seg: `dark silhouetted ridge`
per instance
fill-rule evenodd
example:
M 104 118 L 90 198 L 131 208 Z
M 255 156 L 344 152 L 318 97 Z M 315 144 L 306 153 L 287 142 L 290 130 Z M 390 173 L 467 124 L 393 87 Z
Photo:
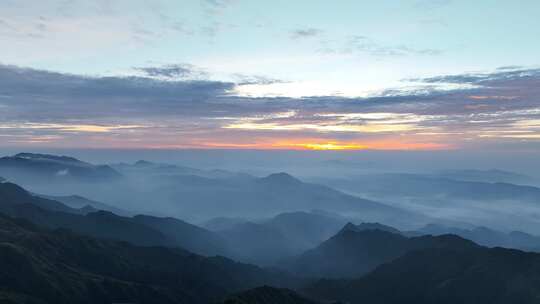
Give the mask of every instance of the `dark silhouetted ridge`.
M 342 228 L 341 232 L 348 231 L 354 231 L 356 232 L 368 230 L 377 230 L 389 232 L 398 234 L 402 234 L 399 230 L 389 226 L 378 223 L 362 223 L 358 225 L 353 224 L 349 222 Z
M 294 177 L 289 174 L 282 172 L 280 173 L 275 173 L 259 179 L 258 181 L 265 184 L 279 186 L 283 186 L 298 185 L 303 183 L 298 179 Z
M 83 164 L 88 165 L 88 163 L 83 162 L 73 157 L 65 156 L 59 156 L 47 154 L 30 153 L 25 152 L 14 155 L 14 157 L 19 158 L 29 159 L 36 160 L 47 160 L 51 161 L 68 162 L 78 164 Z
M 267 286 L 263 286 L 242 292 L 231 296 L 222 303 L 225 304 L 317 304 L 319 302 L 305 298 L 290 290 L 271 287 Z
M 490 249 L 478 246 L 460 245 L 456 236 L 445 236 L 446 247 L 428 248 L 412 251 L 378 268 L 364 277 L 350 280 L 321 280 L 306 290 L 312 296 L 329 300 L 339 300 L 350 303 L 391 304 L 444 304 L 461 303 L 466 304 L 487 303 L 502 304 L 511 303 L 534 304 L 539 303 L 540 289 L 540 254 L 528 253 L 516 250 L 498 248 Z
M 137 247 L 124 242 L 116 242 L 79 236 L 65 230 L 50 232 L 36 227 L 24 221 L 16 220 L 0 215 L 0 299 L 17 299 L 8 303 L 56 303 L 60 304 L 127 303 L 154 303 L 158 304 L 179 303 L 205 304 L 219 301 L 229 294 L 262 285 L 286 286 L 292 282 L 289 278 L 283 275 L 271 273 L 250 265 L 236 263 L 224 258 L 205 258 L 182 250 L 156 247 Z
M 147 246 L 159 246 L 180 247 L 201 254 L 209 255 L 226 254 L 225 246 L 218 235 L 204 229 L 176 219 L 145 216 L 127 217 L 117 215 L 109 211 L 95 210 L 88 206 L 76 209 L 67 206 L 57 201 L 46 199 L 32 195 L 22 188 L 12 183 L 0 183 L 0 212 L 13 217 L 26 219 L 40 226 L 55 229 L 61 228 L 68 229 L 81 234 L 100 238 L 125 241 L 138 245 Z
M 356 231 L 356 225 L 347 225 L 340 232 L 317 247 L 287 262 L 285 267 L 298 275 L 326 278 L 352 278 L 361 276 L 371 271 L 381 264 L 391 261 L 409 252 L 425 248 L 444 248 L 448 247 L 459 248 L 478 247 L 474 243 L 454 235 L 445 235 L 436 237 L 427 236 L 408 238 L 400 234 L 376 229 L 372 229 Z M 348 227 L 354 229 L 346 229 Z

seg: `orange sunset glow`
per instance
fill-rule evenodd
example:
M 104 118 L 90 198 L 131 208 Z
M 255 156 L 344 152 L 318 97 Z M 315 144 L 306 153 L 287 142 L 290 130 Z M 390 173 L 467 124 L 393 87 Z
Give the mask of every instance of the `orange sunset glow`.
M 411 143 L 392 141 L 357 142 L 350 142 L 330 141 L 324 142 L 279 142 L 271 145 L 271 147 L 285 149 L 319 150 L 435 150 L 452 149 L 452 146 L 448 144 L 430 143 Z
M 215 142 L 208 142 L 191 146 L 190 148 L 200 148 L 241 149 L 279 150 L 302 150 L 341 151 L 348 150 L 352 151 L 371 150 L 445 150 L 455 149 L 456 147 L 450 144 L 445 143 L 423 142 L 407 142 L 396 140 L 350 141 L 343 141 L 324 139 L 309 138 L 307 139 L 281 140 L 265 140 L 252 143 L 243 143 L 239 144 Z M 164 148 L 162 145 L 160 148 Z

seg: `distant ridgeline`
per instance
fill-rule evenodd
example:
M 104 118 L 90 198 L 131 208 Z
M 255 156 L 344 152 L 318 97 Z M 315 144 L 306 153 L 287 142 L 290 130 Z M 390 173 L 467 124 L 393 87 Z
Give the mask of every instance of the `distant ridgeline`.
M 60 180 L 64 181 L 68 180 L 93 181 L 101 181 L 121 178 L 121 174 L 107 165 L 93 165 L 71 157 L 29 153 L 20 153 L 13 156 L 9 156 L 0 158 L 0 170 L 5 176 L 11 180 L 23 178 L 34 178 L 38 177 L 47 178 L 49 182 Z

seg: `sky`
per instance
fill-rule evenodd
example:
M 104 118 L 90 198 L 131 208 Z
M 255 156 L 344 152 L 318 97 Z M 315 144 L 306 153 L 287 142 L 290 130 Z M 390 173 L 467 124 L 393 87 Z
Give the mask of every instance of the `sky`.
M 17 147 L 172 149 L 196 148 L 221 149 L 367 150 L 490 150 L 514 152 L 537 152 L 540 147 L 540 18 L 540 1 L 383 0 L 379 1 L 268 1 L 216 0 L 185 1 L 89 0 L 1 0 L 0 5 L 0 147 Z

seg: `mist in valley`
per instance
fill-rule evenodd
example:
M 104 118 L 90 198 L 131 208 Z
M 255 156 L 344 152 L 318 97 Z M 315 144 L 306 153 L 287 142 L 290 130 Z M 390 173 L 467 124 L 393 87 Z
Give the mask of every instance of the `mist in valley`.
M 79 151 L 75 155 L 92 155 L 103 162 L 96 164 L 68 156 L 62 157 L 47 154 L 23 153 L 0 158 L 0 169 L 5 179 L 21 186 L 34 195 L 59 201 L 73 208 L 91 207 L 90 211 L 105 210 L 119 216 L 131 217 L 139 214 L 162 218 L 172 218 L 189 223 L 216 234 L 221 247 L 201 252 L 223 254 L 247 262 L 269 266 L 313 248 L 336 233 L 347 223 L 381 223 L 405 232 L 432 233 L 426 227 L 438 227 L 437 233 L 453 232 L 463 234 L 480 229 L 488 229 L 490 233 L 477 235 L 475 240 L 489 245 L 528 248 L 540 248 L 536 235 L 540 235 L 539 225 L 540 215 L 540 189 L 533 186 L 536 182 L 535 177 L 519 172 L 504 171 L 499 169 L 442 169 L 440 165 L 432 168 L 427 165 L 412 172 L 396 172 L 381 164 L 385 162 L 381 155 L 356 157 L 354 165 L 343 165 L 354 162 L 340 153 L 314 153 L 307 162 L 301 156 L 309 152 L 274 154 L 254 151 L 240 153 L 251 157 L 243 162 L 230 159 L 216 164 L 216 153 L 228 154 L 232 152 L 203 151 L 202 156 L 194 152 L 170 153 L 170 163 L 159 153 L 130 151 L 109 151 L 109 160 L 105 152 Z M 531 235 L 530 241 L 514 246 L 503 237 L 512 231 Z M 252 163 L 265 164 L 264 169 L 249 170 L 246 166 Z M 286 163 L 297 175 L 281 171 Z M 498 234 L 500 241 L 491 241 L 492 234 Z M 419 157 L 405 152 L 403 158 Z M 202 169 L 191 165 L 190 160 L 200 165 Z M 120 152 L 125 161 L 118 159 Z M 238 170 L 231 169 L 237 164 Z

